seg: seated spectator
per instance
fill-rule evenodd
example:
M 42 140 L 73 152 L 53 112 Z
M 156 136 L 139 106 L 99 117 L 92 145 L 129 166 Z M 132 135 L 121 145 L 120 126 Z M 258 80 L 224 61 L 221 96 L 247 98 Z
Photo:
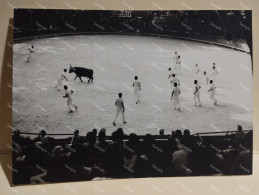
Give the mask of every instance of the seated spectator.
M 138 156 L 136 159 L 134 171 L 134 176 L 139 178 L 144 177 L 154 177 L 162 174 L 161 172 L 162 170 L 157 166 L 153 163 L 155 158 L 153 151 L 153 148 L 154 140 L 151 134 L 146 134 L 148 135 L 145 135 L 144 139 L 141 145 L 142 150 L 142 155 Z
M 75 130 L 74 133 L 74 134 L 70 142 L 70 146 L 71 146 L 76 143 L 81 143 L 82 142 L 82 138 L 79 134 L 79 130 Z
M 105 151 L 104 167 L 106 175 L 106 177 L 117 178 L 123 178 L 127 177 L 127 175 L 126 171 L 123 166 L 124 164 L 123 154 L 119 143 L 113 142 L 109 144 L 108 144 Z
M 187 142 L 189 142 L 192 146 L 194 144 L 194 140 L 195 140 L 193 136 L 190 135 L 190 130 L 189 129 L 185 129 L 183 134 L 182 141 L 186 143 Z
M 245 131 L 244 133 L 243 130 L 243 129 L 241 125 L 238 125 L 238 132 L 234 134 L 235 139 L 240 143 L 242 143 L 243 142 L 246 135 Z
M 231 146 L 230 144 L 229 148 L 222 151 L 222 154 L 225 160 L 224 165 L 224 174 L 225 174 L 229 175 L 231 172 L 233 168 L 234 163 L 238 158 L 240 153 L 240 149 L 237 141 L 235 140 L 233 140 Z
M 181 148 L 182 136 L 183 138 L 182 134 L 182 131 L 180 130 L 176 130 L 175 133 L 175 139 L 177 143 L 177 148 L 180 149 Z
M 97 129 L 93 129 L 92 131 L 95 135 L 96 137 L 97 135 Z
M 96 147 L 99 148 L 104 151 L 108 143 L 105 139 L 106 139 L 106 131 L 105 129 L 101 129 L 98 135 L 98 140 L 96 144 Z
M 234 163 L 233 168 L 231 171 L 231 174 L 238 175 L 248 175 L 252 174 L 252 140 L 252 136 L 250 132 L 246 135 L 248 135 L 247 140 L 248 138 L 247 143 L 246 141 L 243 148 L 242 146 L 242 150 L 240 153 L 238 157 Z
M 46 131 L 45 130 L 41 130 L 39 136 L 35 139 L 34 140 L 35 142 L 39 141 L 43 143 L 44 144 L 48 144 L 49 142 L 48 136 L 47 138 L 46 135 Z
M 136 156 L 137 158 L 137 153 L 139 145 L 139 139 L 137 135 L 133 133 L 131 133 L 128 138 L 128 142 L 126 143 L 124 143 L 123 151 L 124 163 L 124 167 L 128 172 L 130 177 L 133 177 L 134 168 L 135 162 Z
M 192 171 L 190 168 L 189 162 L 188 159 L 189 154 L 191 151 L 190 147 L 191 145 L 187 142 L 183 142 L 183 147 L 180 148 L 180 150 L 176 151 L 172 154 L 172 174 L 175 176 L 190 176 L 192 175 Z

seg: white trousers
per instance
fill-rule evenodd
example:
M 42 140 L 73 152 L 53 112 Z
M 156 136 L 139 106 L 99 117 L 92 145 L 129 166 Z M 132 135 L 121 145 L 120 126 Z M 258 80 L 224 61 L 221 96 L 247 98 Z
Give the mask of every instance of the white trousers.
M 114 121 L 115 123 L 118 117 L 119 113 L 121 113 L 123 121 L 124 122 L 125 122 L 125 118 L 124 114 L 123 109 L 117 109 L 117 111 L 116 116 Z
M 72 99 L 73 98 L 67 100 L 67 106 L 69 110 L 72 110 L 71 106 L 72 108 L 72 105 L 75 109 L 76 106 L 72 104 Z
M 139 91 L 140 91 L 138 87 L 134 87 L 135 101 L 138 102 L 139 100 Z
M 201 105 L 200 98 L 200 94 L 199 93 L 195 93 L 194 95 L 194 99 L 195 105 L 197 105 L 197 101 L 195 100 L 198 100 L 198 105 Z
M 175 109 L 176 109 L 180 108 L 179 101 L 179 97 L 173 97 L 173 104 Z
M 214 101 L 213 102 L 214 104 L 218 102 L 217 101 L 215 98 L 215 92 L 211 92 L 213 93 L 210 93 L 210 99 Z

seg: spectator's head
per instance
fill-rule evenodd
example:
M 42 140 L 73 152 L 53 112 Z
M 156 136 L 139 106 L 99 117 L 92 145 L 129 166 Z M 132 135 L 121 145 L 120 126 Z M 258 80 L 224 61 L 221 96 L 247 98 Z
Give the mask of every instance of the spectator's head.
M 198 67 L 198 64 L 195 64 L 195 67 Z
M 63 150 L 64 150 L 62 146 L 58 145 L 59 146 L 55 146 L 52 150 L 52 157 L 55 158 L 56 158 L 63 155 Z
M 171 137 L 175 137 L 176 132 L 174 131 L 172 131 L 171 135 L 173 136 Z
M 178 130 L 175 131 L 175 134 L 176 138 L 181 138 L 182 136 L 182 131 L 178 129 Z
M 190 136 L 190 130 L 189 129 L 185 129 L 183 135 L 186 136 Z
M 18 129 L 14 131 L 14 137 L 19 137 L 20 135 L 20 130 Z
M 243 125 L 238 125 L 237 128 L 240 133 L 243 129 L 242 126 Z
M 137 135 L 135 133 L 131 133 L 128 137 L 129 143 L 134 146 L 135 146 L 139 143 L 139 139 Z
M 194 84 L 197 84 L 199 82 L 196 80 L 194 80 Z
M 41 137 L 45 137 L 46 133 L 46 131 L 45 130 L 41 130 L 40 135 Z
M 122 93 L 118 93 L 119 98 L 123 97 L 122 96 Z
M 142 148 L 144 153 L 148 154 L 152 153 L 152 148 L 154 141 L 154 139 L 151 134 L 146 134 L 144 137 L 142 144 Z
M 67 90 L 68 89 L 67 85 L 64 85 L 64 89 Z
M 106 137 L 106 132 L 101 130 L 100 131 L 98 135 L 98 138 L 99 142 L 104 142 Z
M 64 72 L 67 72 L 67 69 L 64 69 Z
M 206 75 L 206 71 L 205 70 L 203 74 Z
M 75 130 L 74 133 L 75 136 L 78 136 L 79 134 L 79 130 Z
M 177 87 L 177 83 L 174 83 L 174 87 Z
M 106 133 L 106 129 L 104 128 L 103 128 L 99 131 L 102 132 Z
M 177 55 L 177 52 L 175 52 L 175 55 Z
M 96 140 L 96 135 L 92 132 L 88 132 L 86 136 L 86 139 L 90 146 L 91 144 L 93 146 L 95 144 Z
M 175 74 L 172 74 L 172 77 L 175 77 Z
M 138 76 L 135 76 L 135 80 L 138 80 Z
M 33 48 L 34 48 L 34 45 L 30 46 Z
M 164 134 L 164 129 L 160 129 L 159 132 L 160 136 L 163 136 Z
M 213 82 L 213 80 L 210 80 L 210 84 L 214 83 Z
M 171 71 L 171 68 L 167 69 L 170 71 Z
M 124 132 L 123 132 L 122 128 L 118 128 L 117 130 L 112 133 L 112 138 L 114 142 L 121 142 L 122 141 L 124 136 Z
M 96 137 L 97 135 L 97 129 L 93 129 L 92 131 L 95 135 Z

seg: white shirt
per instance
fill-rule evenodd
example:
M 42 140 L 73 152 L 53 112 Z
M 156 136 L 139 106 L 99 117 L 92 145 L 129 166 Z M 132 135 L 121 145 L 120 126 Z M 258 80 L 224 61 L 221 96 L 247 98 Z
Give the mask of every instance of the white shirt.
M 198 66 L 196 67 L 195 68 L 195 74 L 198 74 L 200 70 Z
M 70 90 L 66 90 L 65 93 L 66 97 L 67 95 L 68 100 L 72 100 L 72 91 Z
M 174 63 L 176 63 L 178 56 L 179 55 L 175 54 L 173 60 Z
M 204 75 L 205 83 L 206 84 L 208 84 L 208 81 L 209 79 L 207 75 Z
M 65 73 L 62 72 L 61 75 L 60 79 L 63 80 L 65 77 Z
M 214 83 L 212 83 L 209 90 L 210 90 L 211 93 L 215 93 L 216 87 Z
M 200 85 L 199 84 L 195 84 L 195 89 L 194 89 L 194 92 L 196 91 L 196 93 L 195 94 L 199 95 L 200 94 Z M 197 91 L 196 90 L 197 90 Z
M 180 64 L 181 63 L 181 59 L 179 58 L 176 59 L 176 64 Z
M 118 98 L 116 101 L 117 108 L 119 109 L 123 109 L 123 106 L 124 102 L 122 98 Z
M 179 98 L 180 90 L 178 87 L 175 87 L 173 90 L 174 94 L 173 92 L 173 97 L 175 98 Z
M 133 82 L 133 86 L 137 88 L 140 88 L 140 82 L 136 80 Z

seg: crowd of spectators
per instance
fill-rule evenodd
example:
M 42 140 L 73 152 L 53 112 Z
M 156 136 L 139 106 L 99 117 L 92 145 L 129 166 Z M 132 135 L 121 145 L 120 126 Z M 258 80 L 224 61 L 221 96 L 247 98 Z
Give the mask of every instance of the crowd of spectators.
M 245 11 L 107 11 L 79 10 L 43 10 L 22 9 L 15 11 L 14 28 L 14 39 L 25 37 L 46 35 L 51 34 L 74 33 L 86 32 L 91 33 L 107 33 L 138 34 L 152 34 L 178 36 L 193 36 L 200 37 L 216 35 L 221 36 L 226 36 L 226 34 L 231 34 L 231 37 L 244 38 L 244 28 L 240 23 L 246 25 L 248 18 Z M 232 21 L 226 24 L 224 23 L 228 21 Z
M 59 182 L 121 178 L 163 177 L 180 176 L 197 176 L 220 175 L 248 175 L 252 174 L 252 131 L 243 131 L 242 126 L 238 126 L 238 132 L 233 133 L 222 136 L 207 136 L 191 135 L 189 129 L 172 131 L 171 135 L 165 135 L 164 130 L 160 130 L 158 135 L 147 134 L 143 136 L 139 136 L 134 133 L 128 135 L 124 134 L 123 129 L 119 128 L 113 132 L 111 136 L 106 136 L 106 129 L 100 129 L 99 132 L 95 129 L 87 133 L 86 136 L 80 136 L 77 129 L 72 137 L 56 139 L 52 137 L 47 136 L 46 131 L 42 130 L 36 138 L 24 137 L 22 133 L 17 129 L 13 134 L 13 184 L 40 183 Z

